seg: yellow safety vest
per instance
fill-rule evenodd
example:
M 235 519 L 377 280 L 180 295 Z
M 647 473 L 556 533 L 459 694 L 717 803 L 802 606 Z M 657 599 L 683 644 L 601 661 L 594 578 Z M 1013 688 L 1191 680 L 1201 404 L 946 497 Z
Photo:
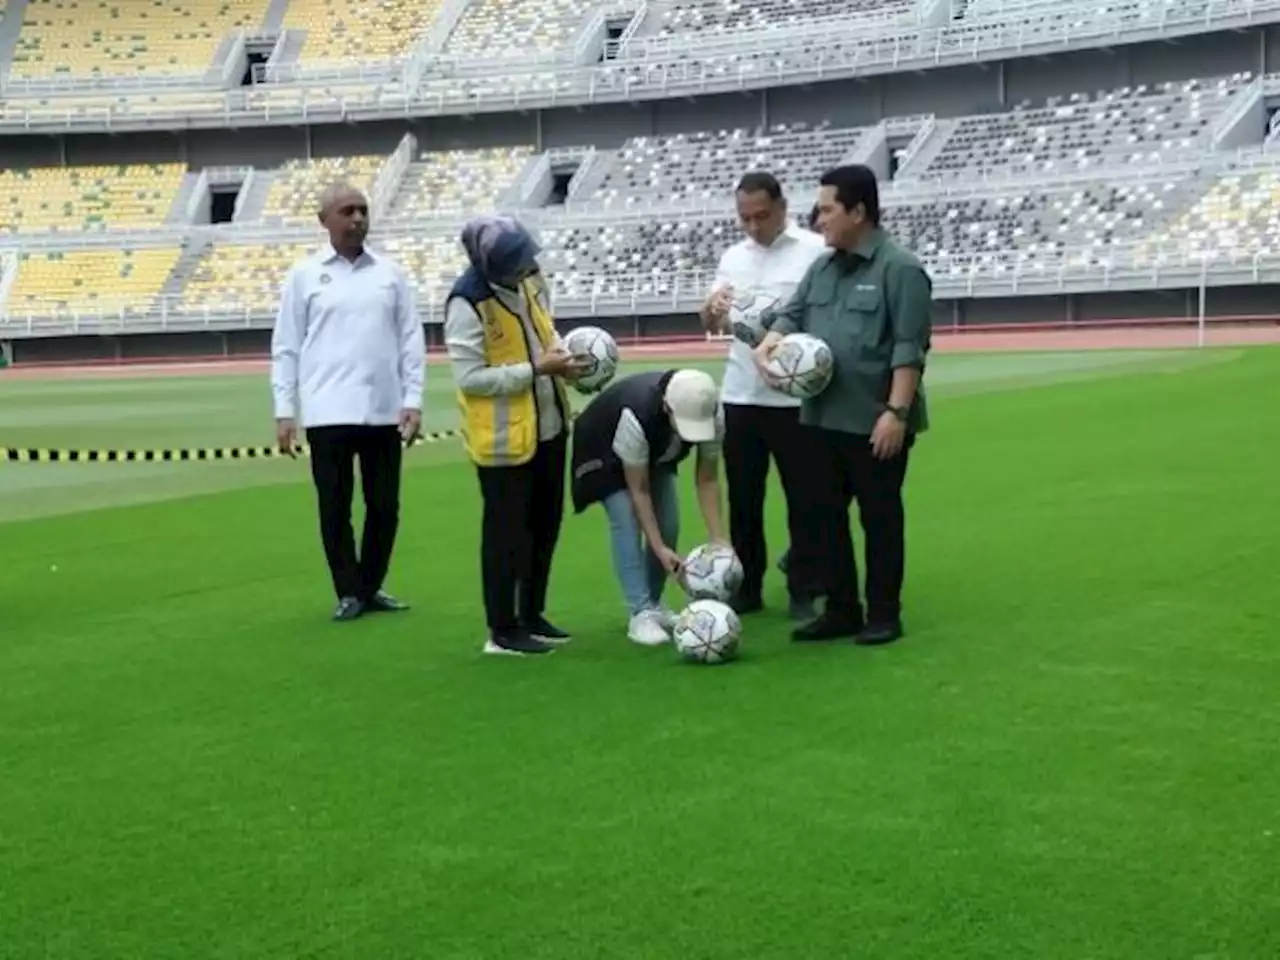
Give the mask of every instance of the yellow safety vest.
M 539 440 L 538 414 L 533 383 L 519 394 L 503 396 L 474 396 L 455 391 L 462 416 L 462 437 L 465 449 L 475 463 L 482 466 L 512 466 L 527 463 L 534 457 Z M 472 303 L 480 318 L 485 340 L 485 363 L 491 367 L 533 361 L 523 322 L 494 295 Z M 548 350 L 557 338 L 552 319 L 538 297 L 535 281 L 528 279 L 522 282 L 521 289 L 542 349 Z M 557 378 L 552 378 L 562 414 L 567 420 L 569 406 L 563 383 Z

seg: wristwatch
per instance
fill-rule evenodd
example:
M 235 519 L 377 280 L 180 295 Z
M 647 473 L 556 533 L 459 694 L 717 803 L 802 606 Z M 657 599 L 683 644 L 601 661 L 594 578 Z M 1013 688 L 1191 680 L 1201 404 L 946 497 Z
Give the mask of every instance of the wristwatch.
M 910 407 L 902 407 L 886 404 L 884 409 L 895 416 L 900 422 L 905 423 L 909 420 Z

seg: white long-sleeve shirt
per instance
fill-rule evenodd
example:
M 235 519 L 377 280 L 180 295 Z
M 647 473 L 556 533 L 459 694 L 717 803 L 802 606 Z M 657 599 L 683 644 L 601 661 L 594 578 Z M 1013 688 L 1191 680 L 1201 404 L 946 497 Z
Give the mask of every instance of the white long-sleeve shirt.
M 541 443 L 556 438 L 565 427 L 557 402 L 555 388 L 551 376 L 535 375 L 534 365 L 544 353 L 524 293 L 494 285 L 493 290 L 500 302 L 521 321 L 533 362 L 521 362 L 503 365 L 487 365 L 485 358 L 485 337 L 480 316 L 474 306 L 461 297 L 451 298 L 446 309 L 445 338 L 454 380 L 463 393 L 472 396 L 513 396 L 533 388 Z M 534 283 L 540 296 L 545 295 L 545 286 Z M 549 302 L 544 299 L 540 306 L 549 313 Z
M 825 251 L 825 243 L 820 235 L 789 225 L 768 247 L 746 238 L 727 249 L 720 259 L 712 292 L 731 285 L 734 304 L 730 319 L 743 323 L 757 338 L 763 336 L 761 316 L 766 309 L 785 306 L 812 263 Z M 798 407 L 801 401 L 772 388 L 760 377 L 752 355 L 752 347 L 736 338 L 731 342 L 722 388 L 722 402 L 728 404 L 786 407 Z
M 295 418 L 303 428 L 334 425 L 394 425 L 402 409 L 421 409 L 425 372 L 425 337 L 406 275 L 394 261 L 366 248 L 352 263 L 328 245 L 295 265 L 286 278 L 272 338 L 272 384 L 276 418 Z

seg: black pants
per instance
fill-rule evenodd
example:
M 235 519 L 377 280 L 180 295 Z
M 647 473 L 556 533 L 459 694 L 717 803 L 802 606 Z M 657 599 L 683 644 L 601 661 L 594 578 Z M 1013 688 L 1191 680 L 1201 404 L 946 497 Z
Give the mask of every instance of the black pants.
M 481 566 L 487 625 L 492 632 L 503 632 L 534 621 L 544 613 L 552 562 L 563 516 L 566 462 L 566 433 L 540 444 L 532 461 L 519 466 L 477 467 L 483 502 Z
M 895 620 L 900 616 L 905 560 L 905 520 L 902 494 L 913 437 L 909 435 L 900 453 L 891 460 L 879 460 L 873 455 L 869 437 L 816 428 L 803 428 L 808 452 L 803 498 L 803 531 L 799 541 L 810 569 L 822 570 L 828 610 L 861 614 L 858 571 L 850 529 L 849 506 L 856 499 L 864 537 L 867 619 L 875 624 Z
M 804 488 L 806 446 L 799 420 L 799 408 L 725 404 L 724 462 L 728 488 L 730 533 L 733 547 L 743 566 L 744 578 L 740 593 L 746 598 L 760 595 L 768 561 L 764 511 L 770 458 L 776 463 L 787 504 L 789 534 L 793 543 L 799 532 L 800 514 L 797 507 Z M 812 574 L 802 563 L 788 564 L 788 586 L 792 593 L 810 593 Z
M 317 492 L 322 540 L 336 595 L 367 600 L 381 588 L 388 569 L 398 527 L 402 445 L 398 428 L 394 426 L 320 426 L 306 430 L 311 451 L 311 468 Z M 351 519 L 354 484 L 354 460 L 359 460 L 365 512 L 361 549 L 357 559 Z

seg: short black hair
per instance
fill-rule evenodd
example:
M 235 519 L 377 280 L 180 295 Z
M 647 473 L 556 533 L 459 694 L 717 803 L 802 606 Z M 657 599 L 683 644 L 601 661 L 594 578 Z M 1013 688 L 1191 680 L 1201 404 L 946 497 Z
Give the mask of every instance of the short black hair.
M 820 179 L 820 186 L 835 188 L 835 199 L 847 210 L 851 211 L 854 207 L 861 203 L 864 207 L 868 219 L 873 224 L 878 226 L 880 222 L 880 209 L 877 179 L 874 172 L 867 166 L 859 164 L 852 164 L 833 168 L 825 172 Z
M 736 188 L 737 192 L 753 193 L 760 192 L 766 193 L 771 201 L 779 201 L 782 197 L 782 188 L 775 176 L 766 171 L 752 171 L 743 175 Z
M 807 228 L 811 231 L 818 231 L 818 219 L 820 214 L 819 207 L 815 204 L 810 211 L 807 217 Z

